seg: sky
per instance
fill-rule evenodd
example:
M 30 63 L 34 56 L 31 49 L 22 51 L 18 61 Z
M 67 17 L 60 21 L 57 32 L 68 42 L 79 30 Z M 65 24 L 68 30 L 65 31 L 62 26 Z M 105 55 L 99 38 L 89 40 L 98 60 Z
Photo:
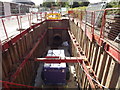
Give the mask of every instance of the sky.
M 32 1 L 37 5 L 41 4 L 43 1 L 44 0 L 30 0 Z M 102 0 L 89 0 L 91 3 L 100 2 Z M 1 1 L 7 2 L 11 2 L 13 0 L 0 0 Z

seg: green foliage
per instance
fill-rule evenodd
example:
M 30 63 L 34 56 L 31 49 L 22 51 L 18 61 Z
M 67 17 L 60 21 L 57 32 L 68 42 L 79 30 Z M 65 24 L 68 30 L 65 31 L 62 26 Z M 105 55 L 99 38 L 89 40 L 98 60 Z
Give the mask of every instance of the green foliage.
M 57 2 L 57 5 L 63 7 L 69 7 L 69 6 L 68 2 Z
M 90 2 L 79 2 L 79 6 L 83 6 L 81 7 L 85 6 L 88 6 Z
M 107 4 L 107 8 L 116 8 L 120 7 L 120 1 L 118 2 L 111 2 Z M 107 14 L 120 14 L 120 10 L 118 9 L 116 10 L 111 10 L 107 11 Z
M 41 5 L 44 7 L 52 8 L 50 7 L 54 6 L 58 6 L 65 7 L 69 7 L 69 3 L 67 2 L 45 2 Z
M 52 6 L 56 6 L 56 3 L 54 2 L 44 2 L 43 5 L 43 7 L 46 7 L 51 8 Z
M 111 2 L 107 4 L 107 8 L 113 8 L 120 7 L 120 1 L 118 2 Z
M 81 7 L 85 6 L 89 6 L 87 5 L 91 2 L 74 2 L 72 6 L 72 8 L 78 7 L 82 6 Z

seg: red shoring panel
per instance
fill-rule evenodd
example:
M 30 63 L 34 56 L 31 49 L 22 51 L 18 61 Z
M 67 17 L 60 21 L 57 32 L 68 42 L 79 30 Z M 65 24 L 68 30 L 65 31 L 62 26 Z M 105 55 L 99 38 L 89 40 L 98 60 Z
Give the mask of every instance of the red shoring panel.
M 111 56 L 119 63 L 120 63 L 120 51 L 109 44 L 106 44 L 104 48 L 107 53 Z

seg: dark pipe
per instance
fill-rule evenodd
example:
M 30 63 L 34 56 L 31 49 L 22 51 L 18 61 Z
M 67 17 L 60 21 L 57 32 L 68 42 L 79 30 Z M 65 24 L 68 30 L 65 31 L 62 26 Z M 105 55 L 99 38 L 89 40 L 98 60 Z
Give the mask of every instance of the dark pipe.
M 62 43 L 62 39 L 60 35 L 58 34 L 54 36 L 53 39 L 53 45 L 60 46 Z

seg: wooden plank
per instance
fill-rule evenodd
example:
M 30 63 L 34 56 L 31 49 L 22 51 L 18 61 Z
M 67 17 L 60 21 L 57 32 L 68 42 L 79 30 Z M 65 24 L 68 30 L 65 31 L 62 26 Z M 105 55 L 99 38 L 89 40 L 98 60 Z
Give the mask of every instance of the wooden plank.
M 23 40 L 24 50 L 25 54 L 27 51 L 26 40 L 26 36 L 23 36 Z
M 30 43 L 30 47 L 34 46 L 33 45 L 33 44 L 32 40 L 33 42 L 31 33 L 30 31 L 29 35 Z
M 23 56 L 25 56 L 26 49 L 25 51 L 26 48 L 24 42 L 24 37 L 22 37 L 22 41 L 21 39 L 22 43 L 23 52 Z
M 89 46 L 87 44 L 87 40 L 88 40 L 85 34 L 84 41 L 84 49 L 83 50 L 86 56 L 87 51 L 86 53 L 86 48 L 87 50 L 86 46 Z
M 21 83 L 21 79 L 20 74 L 19 74 L 14 81 L 16 83 L 22 84 Z
M 19 77 L 21 81 L 18 83 L 23 84 L 24 84 L 23 72 L 21 71 L 24 69 L 22 69 L 18 76 L 19 76 Z
M 20 82 L 20 78 L 16 78 L 14 82 L 15 83 L 19 83 Z
M 82 87 L 80 88 L 84 88 L 86 75 L 85 76 L 85 72 L 82 78 Z
M 87 75 L 85 78 L 84 87 L 85 89 L 86 87 L 87 79 Z
M 115 88 L 117 84 L 120 74 L 120 64 L 116 62 L 116 61 L 112 59 L 110 66 L 110 67 L 107 78 L 105 86 L 107 86 L 109 88 Z
M 102 51 L 100 47 L 99 48 L 96 60 L 94 71 L 95 71 L 95 75 L 97 73 L 99 62 L 100 62 L 101 54 Z
M 6 74 L 7 77 L 8 75 L 8 74 L 10 71 L 12 67 L 12 65 L 13 63 L 11 58 L 10 57 L 9 51 L 8 50 L 2 53 L 2 63 L 3 69 Z
M 81 31 L 79 27 L 77 38 L 78 43 L 80 44 L 80 35 L 81 37 L 80 31 Z
M 85 39 L 86 41 L 86 37 L 85 32 L 83 32 L 83 36 L 82 43 L 82 47 L 80 47 L 84 50 L 82 51 L 85 51 L 85 47 L 84 49 L 85 45 L 84 44 L 86 43 Z
M 112 59 L 109 55 L 106 60 L 106 62 L 104 70 L 102 79 L 101 84 L 104 85 L 105 85 L 106 81 L 106 80 L 110 66 L 111 60 Z
M 90 57 L 92 49 L 92 42 L 88 41 L 89 42 L 88 49 L 88 56 L 87 57 L 89 62 L 92 63 L 90 61 Z
M 34 42 L 36 42 L 36 29 L 34 27 L 33 32 Z
M 22 83 L 25 84 L 26 84 L 26 78 L 25 67 L 21 70 L 21 76 L 23 80 Z
M 99 65 L 97 71 L 97 75 L 100 82 L 101 82 L 103 75 L 104 69 L 106 64 L 107 54 L 106 52 L 103 52 L 103 58 L 100 59 Z
M 96 62 L 96 61 L 98 53 L 99 46 L 95 44 L 94 48 L 94 52 L 93 52 L 91 65 L 94 70 Z
M 19 57 L 17 48 L 17 44 L 14 44 L 13 48 L 15 57 L 15 61 L 18 62 L 20 58 Z
M 8 50 L 12 59 L 11 59 L 13 63 L 16 63 L 16 59 L 15 54 L 13 47 L 15 46 L 12 45 Z
M 8 77 L 8 73 L 9 71 L 6 64 L 2 62 L 2 70 L 4 73 L 5 77 L 6 78 L 2 77 L 2 80 L 4 80 Z
M 28 74 L 29 70 L 27 66 L 27 65 L 26 63 L 24 67 L 25 79 L 25 84 L 28 84 L 29 80 L 29 72 Z
M 85 89 L 88 89 L 88 83 L 89 83 L 88 79 L 86 79 Z
M 119 78 L 117 82 L 117 84 L 115 88 L 118 89 L 120 89 L 120 75 Z
M 22 59 L 24 55 L 24 48 L 22 38 L 19 39 L 19 45 L 21 46 L 19 46 L 21 50 L 21 59 L 24 60 Z
M 19 39 L 16 43 L 16 46 L 19 58 L 20 60 L 22 57 L 21 49 L 20 45 L 20 42 Z
M 75 37 L 77 37 L 78 27 L 75 23 Z
M 86 44 L 86 45 L 85 49 L 86 47 L 85 52 L 86 57 L 88 57 L 88 53 L 89 47 L 89 39 L 87 37 Z
M 94 43 L 90 43 L 92 44 L 92 47 L 90 53 L 89 58 L 88 58 L 91 64 L 93 62 L 92 57 L 94 52 L 94 48 L 95 44 Z
M 81 28 L 80 32 L 81 30 L 80 35 L 80 45 L 82 48 L 82 44 L 83 40 L 82 42 L 83 38 L 83 32 Z
M 90 55 L 89 59 L 90 59 L 91 66 L 93 66 L 94 62 L 95 62 L 93 58 L 96 53 L 95 52 L 96 50 L 95 43 L 92 43 L 92 46 Z
M 27 34 L 23 37 L 25 38 L 25 42 L 26 52 L 28 52 L 29 48 L 27 42 Z
M 31 63 L 29 62 L 25 63 L 27 64 L 28 76 L 28 86 L 29 84 L 32 76 L 31 73 L 32 71 L 33 72 L 31 67 Z M 32 74 L 33 74 L 34 73 L 32 73 Z
M 82 69 L 80 67 L 80 74 L 79 72 L 80 76 L 81 85 L 82 87 L 82 77 L 84 73 Z
M 24 67 L 21 72 L 22 72 L 22 75 L 24 82 L 22 83 L 27 84 L 26 81 L 27 83 L 26 78 L 26 76 L 25 67 Z
M 2 69 L 0 73 L 0 80 L 5 80 L 6 76 L 7 77 L 5 72 L 4 67 L 3 69 L 1 65 L 1 70 Z M 2 66 L 2 63 L 0 63 L 1 64 Z

